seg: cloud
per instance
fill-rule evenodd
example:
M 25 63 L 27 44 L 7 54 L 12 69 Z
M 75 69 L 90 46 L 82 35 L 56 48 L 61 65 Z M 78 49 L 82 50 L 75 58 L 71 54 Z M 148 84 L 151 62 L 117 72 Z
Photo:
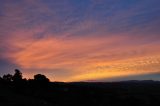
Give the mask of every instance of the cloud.
M 160 33 L 158 29 L 160 24 L 159 17 L 159 6 L 156 0 L 151 2 L 137 1 L 132 2 L 130 1 L 120 1 L 122 0 L 112 1 L 109 0 L 77 2 L 79 1 L 61 1 L 63 2 L 55 1 L 40 1 L 24 0 L 20 2 L 5 1 L 1 3 L 0 18 L 0 59 L 10 61 L 7 63 L 12 63 L 15 67 L 17 66 L 26 71 L 24 75 L 29 77 L 35 73 L 40 72 L 50 76 L 50 78 L 54 73 L 56 80 L 65 81 L 72 81 L 96 79 L 115 77 L 139 74 L 143 74 L 157 72 L 159 71 L 159 57 L 160 49 L 159 35 Z M 67 75 L 68 79 L 65 79 Z
M 110 36 L 104 37 L 94 36 L 72 37 L 68 38 L 52 36 L 44 37 L 40 39 L 35 39 L 34 36 L 28 37 L 20 36 L 20 38 L 16 37 L 16 39 L 12 38 L 9 43 L 13 46 L 11 48 L 18 49 L 13 52 L 7 53 L 3 55 L 16 64 L 27 70 L 32 69 L 40 70 L 45 69 L 47 73 L 53 72 L 57 73 L 56 69 L 60 69 L 64 71 L 59 71 L 59 73 L 67 73 L 71 73 L 70 77 L 67 81 L 78 80 L 89 80 L 93 78 L 112 77 L 117 76 L 134 74 L 147 73 L 158 71 L 158 64 L 157 66 L 149 62 L 153 61 L 154 64 L 158 58 L 159 51 L 159 45 L 158 47 L 159 42 L 139 44 L 128 42 L 131 38 L 126 35 L 122 35 L 120 36 Z M 57 79 L 61 80 L 66 81 L 64 76 L 68 74 L 64 74 Z M 142 39 L 141 42 L 146 41 L 146 39 Z M 152 57 L 147 60 L 145 59 L 148 57 Z M 19 35 L 18 32 L 14 35 Z M 140 66 L 140 62 L 143 61 L 141 65 Z M 97 67 L 102 67 L 98 69 Z M 31 34 L 33 33 L 27 32 Z M 21 35 L 24 33 L 20 34 Z M 56 74 L 59 75 L 61 74 Z

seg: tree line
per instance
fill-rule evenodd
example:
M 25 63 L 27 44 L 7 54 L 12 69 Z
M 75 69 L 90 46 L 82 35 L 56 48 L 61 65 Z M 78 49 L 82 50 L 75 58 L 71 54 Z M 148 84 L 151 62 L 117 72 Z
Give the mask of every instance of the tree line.
M 51 81 L 44 75 L 40 74 L 38 74 L 34 75 L 34 78 L 33 79 L 29 79 L 23 78 L 22 72 L 18 69 L 13 70 L 15 71 L 14 75 L 10 74 L 6 74 L 1 77 L 0 78 L 1 83 L 2 81 L 8 83 L 12 83 L 19 84 L 25 82 L 32 82 L 33 81 L 39 83 L 37 82 L 42 83 L 47 83 Z

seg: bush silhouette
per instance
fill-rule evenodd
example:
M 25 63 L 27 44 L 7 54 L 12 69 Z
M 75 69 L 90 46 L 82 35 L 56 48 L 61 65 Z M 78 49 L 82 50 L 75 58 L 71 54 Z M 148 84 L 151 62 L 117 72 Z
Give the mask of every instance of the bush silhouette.
M 3 80 L 7 82 L 11 82 L 12 81 L 12 77 L 14 77 L 10 74 L 5 74 L 7 75 L 3 75 Z
M 49 79 L 44 75 L 40 74 L 36 74 L 35 76 L 34 74 L 34 81 L 38 82 L 45 83 L 49 82 Z

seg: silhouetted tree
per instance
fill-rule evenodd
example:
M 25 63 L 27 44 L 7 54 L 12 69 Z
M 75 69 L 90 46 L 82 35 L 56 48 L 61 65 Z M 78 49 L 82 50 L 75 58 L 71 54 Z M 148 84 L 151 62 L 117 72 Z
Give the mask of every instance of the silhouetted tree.
M 9 82 L 13 81 L 12 80 L 12 77 L 14 77 L 10 74 L 5 74 L 7 75 L 3 75 L 3 80 Z
M 0 75 L 0 80 L 3 80 L 1 76 Z
M 40 74 L 36 74 L 35 76 L 34 74 L 34 80 L 38 82 L 45 82 L 43 83 L 48 82 L 49 82 L 49 79 L 44 75 Z
M 12 79 L 14 82 L 18 82 L 22 81 L 22 73 L 17 69 L 15 69 L 15 73 L 12 78 Z
M 2 79 L 4 78 L 0 77 L 0 83 L 4 80 Z
M 34 85 L 33 86 L 41 91 L 42 90 L 46 89 L 47 87 L 48 89 L 49 83 L 49 79 L 44 75 L 40 74 L 36 74 L 35 76 L 34 74 Z

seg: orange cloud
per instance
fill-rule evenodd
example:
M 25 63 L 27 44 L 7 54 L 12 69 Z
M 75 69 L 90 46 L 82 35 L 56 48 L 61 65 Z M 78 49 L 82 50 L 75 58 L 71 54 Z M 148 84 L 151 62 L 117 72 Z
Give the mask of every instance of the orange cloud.
M 159 72 L 160 55 L 159 28 L 160 22 L 158 17 L 159 7 L 158 5 L 151 9 L 147 7 L 154 7 L 149 4 L 144 5 L 146 3 L 141 2 L 143 5 L 139 4 L 126 5 L 131 8 L 127 9 L 123 2 L 119 3 L 114 2 L 110 4 L 104 1 L 93 1 L 88 4 L 82 6 L 81 2 L 77 4 L 66 1 L 61 2 L 57 1 L 44 1 L 46 2 L 39 1 L 27 0 L 18 2 L 8 1 L 2 2 L 1 7 L 2 13 L 0 23 L 0 59 L 6 59 L 23 69 L 25 76 L 29 77 L 35 73 L 43 73 L 50 77 L 51 80 L 66 81 L 73 81 L 97 79 L 132 75 Z M 55 74 L 55 79 L 52 79 L 52 74 Z M 124 9 L 118 7 L 124 7 Z
M 40 38 L 35 38 L 33 35 L 41 30 L 34 31 L 36 32 L 24 32 L 22 31 L 14 33 L 15 35 L 8 41 L 12 48 L 16 49 L 13 53 L 4 54 L 4 56 L 9 58 L 16 64 L 27 70 L 32 69 L 45 69 L 46 74 L 52 71 L 54 75 L 55 69 L 64 69 L 63 73 L 68 73 L 69 70 L 71 74 L 67 80 L 65 74 L 61 75 L 60 77 L 56 76 L 56 80 L 65 81 L 74 81 L 87 80 L 105 78 L 118 77 L 120 76 L 133 75 L 151 73 L 159 71 L 160 67 L 156 64 L 159 64 L 160 57 L 158 49 L 157 42 L 149 44 L 144 44 L 137 46 L 136 44 L 128 43 L 129 37 L 124 35 L 119 36 L 113 35 L 115 36 L 96 36 L 74 37 L 67 38 L 62 37 L 52 36 L 48 35 L 42 39 Z M 32 74 L 24 74 L 28 76 Z M 32 36 L 26 36 L 30 34 Z

